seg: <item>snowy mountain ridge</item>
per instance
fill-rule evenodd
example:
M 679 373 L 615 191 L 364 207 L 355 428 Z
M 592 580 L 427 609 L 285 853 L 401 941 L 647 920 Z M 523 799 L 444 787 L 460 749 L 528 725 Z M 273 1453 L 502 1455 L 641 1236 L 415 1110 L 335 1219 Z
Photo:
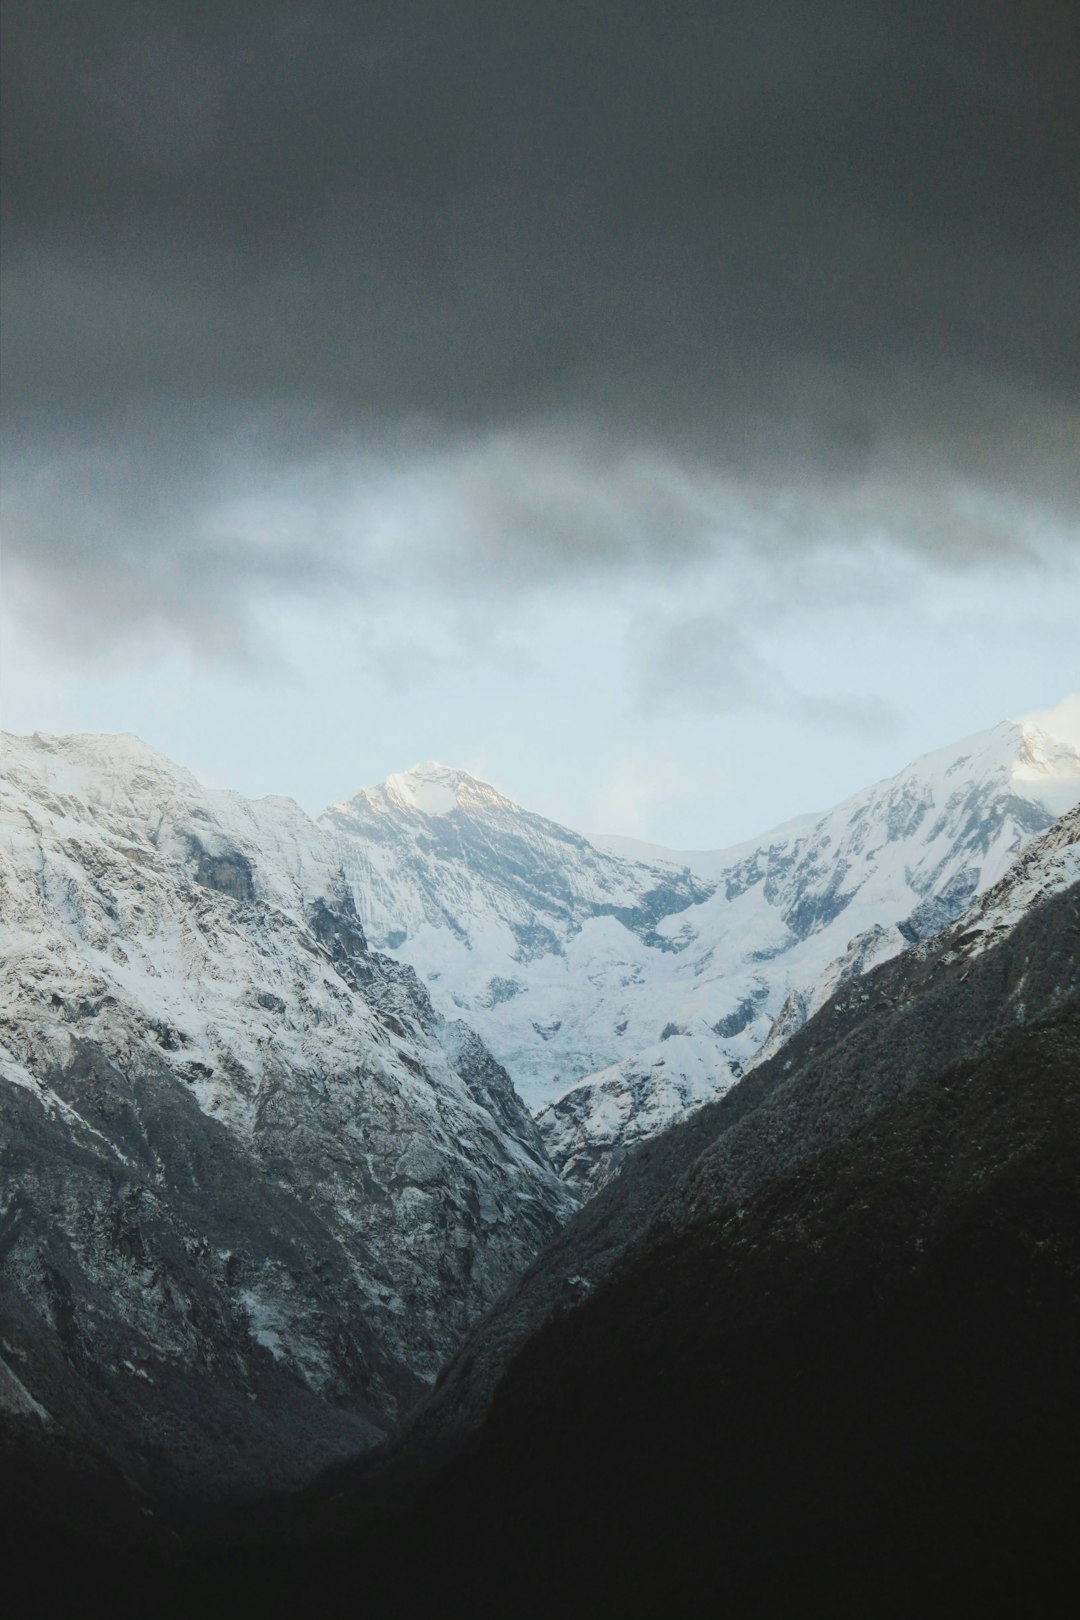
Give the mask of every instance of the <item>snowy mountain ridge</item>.
M 746 1068 L 793 1036 L 825 999 L 859 998 L 847 981 L 904 950 L 914 958 L 962 911 L 967 918 L 951 949 L 974 958 L 1080 872 L 1080 814 L 1053 815 L 1080 795 L 1080 754 L 1063 740 L 1009 723 L 930 756 L 835 808 L 695 864 L 629 862 L 447 767 L 420 767 L 331 809 L 316 826 L 291 799 L 214 791 L 134 737 L 4 738 L 0 791 L 0 1228 L 1 1400 L 79 1446 L 120 1447 L 133 1477 L 156 1450 L 180 1478 L 232 1489 L 255 1477 L 294 1484 L 332 1459 L 373 1445 L 430 1382 L 471 1323 L 557 1230 L 580 1193 L 607 1181 L 634 1144 L 727 1089 Z M 497 1058 L 507 1053 L 538 1117 L 532 1118 Z M 364 919 L 397 956 L 370 949 Z
M 553 1233 L 572 1206 L 509 1079 L 469 1028 L 438 1015 L 410 969 L 368 950 L 334 846 L 293 801 L 214 791 L 133 737 L 4 738 L 0 786 L 0 1220 L 5 1250 L 0 1305 L 13 1378 L 34 1367 L 27 1394 L 61 1428 L 93 1444 L 118 1424 L 134 1447 L 157 1445 L 164 1411 L 185 1470 L 293 1480 L 378 1438 L 433 1376 L 468 1324 Z
M 451 1024 L 461 1018 L 510 1073 L 564 1179 L 579 1193 L 617 1165 L 630 1145 L 725 1089 L 748 1067 L 786 1040 L 842 981 L 941 929 L 1001 876 L 1027 840 L 1080 798 L 1080 750 L 1031 722 L 1006 722 L 950 748 L 936 750 L 823 814 L 798 817 L 758 839 L 722 850 L 633 860 L 524 809 L 467 771 L 433 763 L 414 766 L 329 808 L 314 825 L 293 800 L 205 790 L 186 772 L 135 738 L 10 739 L 4 770 L 15 792 L 32 780 L 29 802 L 48 809 L 53 897 L 62 912 L 57 875 L 68 860 L 77 892 L 87 820 L 137 869 L 151 860 L 242 903 L 262 905 L 303 936 L 311 933 L 313 908 L 340 917 L 419 977 L 434 1006 L 426 1017 L 453 1066 Z M 304 1063 L 315 995 L 298 1045 L 272 1005 L 250 1007 L 207 987 L 237 974 L 220 963 L 195 970 L 182 948 L 128 951 L 122 936 L 144 940 L 145 916 L 121 910 L 52 952 L 75 977 L 94 967 L 111 988 L 184 1033 L 184 1046 L 165 1060 L 193 1074 L 193 1096 L 241 1130 L 254 1119 L 252 1097 L 222 1079 L 233 1063 L 256 1078 L 273 1062 Z M 18 911 L 5 918 L 18 955 Z
M 414 810 L 426 815 L 446 815 L 459 808 L 468 809 L 489 807 L 511 809 L 518 808 L 490 785 L 465 770 L 427 761 L 413 766 L 404 772 L 392 774 L 375 787 L 361 790 L 355 797 L 364 798 L 373 810 L 392 814 L 400 810 Z M 330 814 L 350 801 L 342 801 L 342 805 L 331 806 L 326 813 Z
M 623 841 L 604 848 L 516 806 L 495 791 L 432 813 L 422 809 L 414 785 L 464 775 L 433 767 L 413 768 L 409 804 L 380 786 L 340 803 L 319 819 L 337 841 L 359 913 L 373 940 L 416 968 L 440 1009 L 465 1017 L 505 1065 L 539 1121 L 550 1152 L 569 1184 L 584 1190 L 607 1160 L 618 1163 L 627 1146 L 727 1088 L 763 1050 L 773 1051 L 847 977 L 939 930 L 996 881 L 1025 842 L 1080 799 L 1080 750 L 1031 722 L 1006 722 L 949 748 L 937 749 L 823 814 L 798 817 L 759 839 L 721 850 L 681 854 Z

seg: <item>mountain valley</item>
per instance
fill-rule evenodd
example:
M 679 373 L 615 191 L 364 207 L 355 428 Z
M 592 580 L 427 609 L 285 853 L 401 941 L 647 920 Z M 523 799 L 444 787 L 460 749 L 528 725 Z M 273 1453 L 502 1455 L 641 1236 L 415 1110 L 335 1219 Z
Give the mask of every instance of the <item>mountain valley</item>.
M 139 1612 L 225 1613 L 254 1602 L 268 1616 L 341 1601 L 362 1568 L 369 1599 L 422 1613 L 455 1591 L 469 1614 L 647 1612 L 697 1603 L 706 1587 L 749 1615 L 804 1599 L 811 1612 L 908 1614 L 937 1589 L 1003 1614 L 1019 1599 L 1026 1546 L 1038 1547 L 1043 1579 L 1061 1571 L 1064 1482 L 1077 1416 L 1063 1362 L 1080 1322 L 1074 1195 L 1080 1079 L 1080 759 L 1053 738 L 1010 724 L 927 759 L 832 811 L 719 855 L 631 860 L 527 813 L 460 771 L 414 770 L 312 821 L 294 803 L 211 790 L 133 738 L 4 739 L 0 1419 L 10 1524 L 58 1584 L 92 1578 Z M 567 981 L 566 1033 L 535 1031 L 521 1097 L 502 1061 Z M 547 1065 L 610 1055 L 624 1014 L 631 1046 L 666 1019 L 654 1044 L 574 1079 Z

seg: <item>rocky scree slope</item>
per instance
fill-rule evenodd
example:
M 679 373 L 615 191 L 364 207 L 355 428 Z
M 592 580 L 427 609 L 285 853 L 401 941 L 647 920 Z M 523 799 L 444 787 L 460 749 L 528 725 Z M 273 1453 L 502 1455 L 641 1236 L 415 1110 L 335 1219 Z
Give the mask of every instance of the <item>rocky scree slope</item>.
M 292 801 L 214 792 L 132 737 L 4 738 L 0 827 L 0 1111 L 0 1407 L 8 1424 L 114 1458 L 130 1478 L 160 1489 L 240 1490 L 294 1482 L 379 1440 L 426 1387 L 470 1324 L 554 1233 L 571 1205 L 507 1076 L 470 1029 L 437 1015 L 411 969 L 369 950 L 333 847 Z
M 1074 1013 L 1080 990 L 1080 808 L 1060 818 L 954 926 L 839 987 L 829 1002 L 775 1054 L 716 1101 L 636 1149 L 616 1174 L 574 1217 L 472 1334 L 412 1418 L 405 1454 L 456 1445 L 482 1421 L 512 1358 L 548 1322 L 576 1310 L 641 1247 L 720 1211 L 740 1208 L 777 1177 L 798 1176 L 800 1168 L 856 1130 L 871 1129 L 880 1113 L 953 1066 L 995 1054 L 1016 1031 Z M 1074 1101 L 1080 1101 L 1080 1049 L 1069 1047 Z
M 415 968 L 442 1012 L 467 1017 L 508 1070 L 539 1122 L 549 1153 L 568 1185 L 580 1194 L 596 1188 L 632 1146 L 729 1088 L 762 1054 L 777 1050 L 845 980 L 936 933 L 997 879 L 1024 844 L 1080 799 L 1080 752 L 1030 723 L 1008 722 L 917 761 L 823 815 L 810 816 L 747 844 L 719 852 L 629 860 L 518 807 L 469 774 L 439 766 L 420 766 L 329 809 L 320 819 L 339 849 L 359 913 L 373 941 Z

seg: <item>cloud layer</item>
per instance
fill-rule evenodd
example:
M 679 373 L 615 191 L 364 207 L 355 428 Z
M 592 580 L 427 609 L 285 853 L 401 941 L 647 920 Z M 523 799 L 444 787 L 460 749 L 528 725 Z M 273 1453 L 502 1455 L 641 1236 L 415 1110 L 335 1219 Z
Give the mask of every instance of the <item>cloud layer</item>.
M 1078 229 L 1069 69 L 1078 29 L 1068 3 L 858 5 L 857 0 L 634 7 L 598 0 L 526 8 L 473 4 L 212 6 L 19 0 L 7 7 L 6 185 L 11 391 L 19 412 L 121 411 L 154 398 L 309 401 L 347 418 L 420 417 L 473 426 L 578 404 L 594 412 L 700 437 L 731 418 L 824 416 L 803 426 L 809 451 L 858 462 L 877 430 L 873 379 L 906 357 L 916 386 L 888 410 L 964 438 L 966 424 L 928 423 L 937 402 L 919 398 L 920 365 L 972 367 L 1049 395 L 1075 386 L 1078 353 L 1070 259 Z M 829 356 L 857 378 L 855 399 L 823 398 L 816 368 Z
M 809 551 L 894 545 L 951 568 L 1034 558 L 1077 539 L 1080 334 L 1077 324 L 1076 6 L 1045 0 L 867 5 L 848 0 L 623 5 L 601 0 L 518 8 L 486 3 L 166 5 L 165 0 L 13 0 L 6 6 L 4 383 L 6 555 L 46 622 L 80 644 L 172 630 L 203 650 L 246 656 L 260 603 L 293 595 L 349 598 L 361 615 L 396 571 L 457 597 L 652 578 L 720 565 L 733 547 L 796 565 Z

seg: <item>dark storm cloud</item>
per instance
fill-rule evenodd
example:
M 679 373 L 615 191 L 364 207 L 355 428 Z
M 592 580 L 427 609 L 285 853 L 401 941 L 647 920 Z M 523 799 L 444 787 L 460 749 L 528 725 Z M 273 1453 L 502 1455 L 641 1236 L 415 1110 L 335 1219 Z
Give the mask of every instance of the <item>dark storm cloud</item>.
M 336 447 L 343 467 L 370 436 L 429 457 L 461 452 L 449 480 L 478 533 L 476 566 L 529 574 L 588 560 L 633 568 L 647 552 L 700 549 L 717 476 L 752 492 L 783 484 L 828 507 L 838 491 L 966 482 L 1066 508 L 1076 498 L 1078 210 L 1073 4 L 738 0 L 725 4 L 306 4 L 12 0 L 6 5 L 4 394 L 21 515 L 13 542 L 54 569 L 144 572 L 151 597 L 170 557 L 178 579 L 206 572 L 214 601 L 251 580 L 339 578 L 340 559 L 306 531 L 270 555 L 216 552 L 201 514 L 217 472 L 207 437 L 245 434 L 253 480 L 268 459 L 298 467 Z M 948 503 L 905 537 L 931 552 L 999 551 L 993 522 L 953 525 Z M 112 455 L 118 514 L 100 520 L 89 550 L 75 473 Z M 24 500 L 46 453 L 67 463 L 64 501 L 55 492 L 28 518 Z M 100 516 L 104 476 L 89 497 Z
M 18 599 L 19 616 L 78 658 L 103 644 L 122 654 L 117 635 L 151 644 L 170 634 L 217 658 L 251 665 L 269 661 L 253 634 L 259 607 L 279 594 L 315 596 L 364 588 L 361 562 L 327 518 L 327 468 L 318 464 L 284 475 L 265 455 L 245 446 L 242 454 L 202 438 L 167 444 L 130 433 L 118 444 L 88 446 L 73 439 L 37 452 L 26 449 L 3 472 L 6 583 Z
M 718 407 L 773 411 L 783 404 L 784 354 L 833 353 L 870 375 L 893 354 L 973 365 L 1054 390 L 1075 384 L 1076 131 L 1069 70 L 1071 5 L 801 3 L 461 5 L 198 5 L 13 0 L 6 8 L 6 195 L 13 403 L 26 409 L 103 408 L 155 395 L 311 398 L 345 414 L 390 412 L 487 422 L 576 399 L 664 422 Z M 864 402 L 818 429 L 824 447 L 857 459 L 875 426 Z

